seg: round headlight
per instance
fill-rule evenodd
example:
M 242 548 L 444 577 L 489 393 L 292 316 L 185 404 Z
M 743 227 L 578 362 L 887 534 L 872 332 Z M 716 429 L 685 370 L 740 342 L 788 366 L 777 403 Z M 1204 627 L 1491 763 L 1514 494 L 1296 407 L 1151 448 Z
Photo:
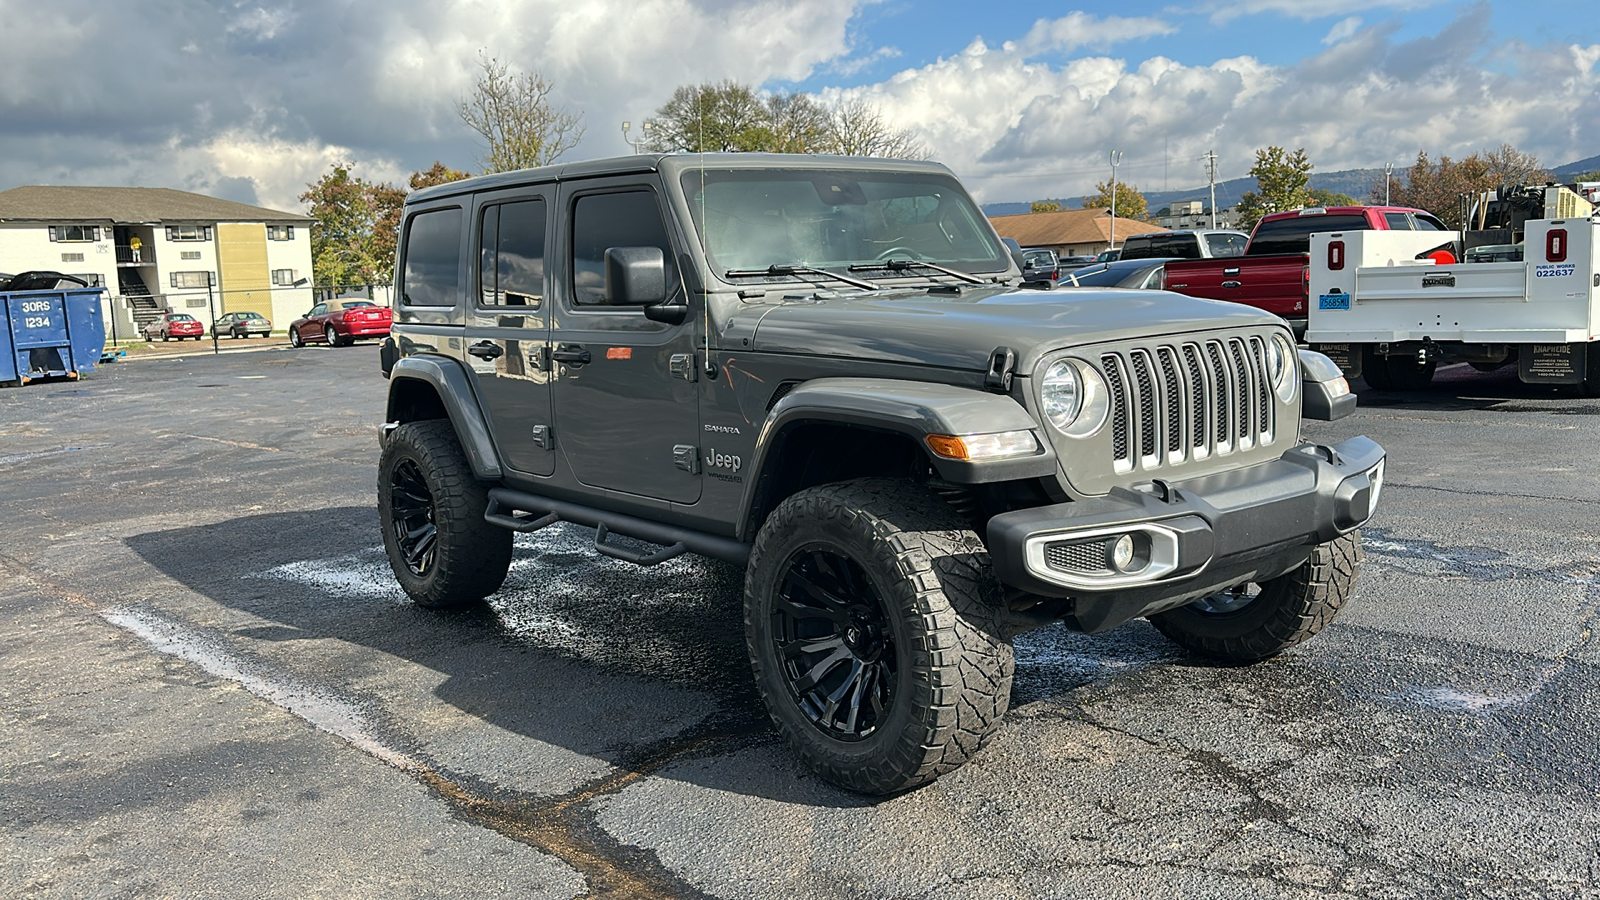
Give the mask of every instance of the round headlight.
M 1079 386 L 1079 381 L 1075 367 L 1067 360 L 1058 360 L 1047 368 L 1041 383 L 1041 398 L 1044 415 L 1053 427 L 1063 432 L 1068 429 L 1082 408 L 1082 397 Z
M 1267 356 L 1268 374 L 1278 396 L 1285 402 L 1290 402 L 1294 397 L 1298 381 L 1298 354 L 1292 345 L 1282 336 L 1275 336 L 1267 345 Z

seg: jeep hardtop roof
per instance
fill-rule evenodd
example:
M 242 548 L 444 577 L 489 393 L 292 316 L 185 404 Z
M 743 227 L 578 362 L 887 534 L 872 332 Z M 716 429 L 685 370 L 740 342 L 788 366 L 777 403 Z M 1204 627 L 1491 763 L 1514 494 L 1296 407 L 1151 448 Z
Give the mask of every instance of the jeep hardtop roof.
M 953 175 L 948 168 L 940 163 L 910 160 L 805 154 L 750 153 L 651 153 L 552 165 L 479 176 L 418 190 L 406 198 L 406 206 L 456 195 L 528 184 L 659 171 L 670 179 L 702 166 L 708 169 L 814 169 L 818 170 L 915 171 Z

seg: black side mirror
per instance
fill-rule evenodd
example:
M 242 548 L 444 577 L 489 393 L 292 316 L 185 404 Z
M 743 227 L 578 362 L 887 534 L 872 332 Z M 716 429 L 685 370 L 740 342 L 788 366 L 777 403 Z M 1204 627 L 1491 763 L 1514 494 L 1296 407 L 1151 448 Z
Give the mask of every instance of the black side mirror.
M 668 294 L 664 254 L 659 247 L 614 247 L 606 250 L 604 265 L 604 304 L 614 306 L 648 306 L 664 303 Z

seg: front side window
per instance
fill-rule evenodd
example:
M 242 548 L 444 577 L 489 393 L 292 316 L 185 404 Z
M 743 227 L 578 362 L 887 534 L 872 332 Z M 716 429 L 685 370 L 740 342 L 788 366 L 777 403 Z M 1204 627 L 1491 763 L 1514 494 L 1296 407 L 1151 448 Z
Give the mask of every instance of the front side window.
M 546 218 L 546 207 L 543 198 L 492 205 L 485 208 L 480 225 L 480 304 L 519 306 L 538 308 L 544 295 Z
M 838 268 L 893 259 L 925 260 L 965 271 L 1003 271 L 1010 258 L 979 211 L 953 177 L 934 173 L 795 170 L 688 171 L 680 179 L 695 226 L 713 267 L 720 271 L 749 271 L 789 265 Z
M 166 237 L 168 241 L 177 242 L 209 241 L 213 238 L 211 226 L 190 225 L 165 226 Z
M 189 289 L 205 288 L 215 284 L 215 274 L 209 271 L 185 271 L 171 273 L 170 280 L 172 288 Z
M 456 304 L 461 262 L 461 233 L 463 214 L 460 207 L 427 211 L 413 215 L 406 227 L 401 288 L 401 298 L 406 305 L 448 307 Z
M 606 250 L 615 247 L 659 247 L 663 253 L 667 269 L 667 282 L 669 286 L 678 282 L 674 254 L 653 192 L 646 190 L 633 190 L 622 192 L 587 195 L 577 199 L 573 213 L 573 245 L 572 278 L 574 302 L 580 305 L 594 305 L 604 303 L 604 259 Z

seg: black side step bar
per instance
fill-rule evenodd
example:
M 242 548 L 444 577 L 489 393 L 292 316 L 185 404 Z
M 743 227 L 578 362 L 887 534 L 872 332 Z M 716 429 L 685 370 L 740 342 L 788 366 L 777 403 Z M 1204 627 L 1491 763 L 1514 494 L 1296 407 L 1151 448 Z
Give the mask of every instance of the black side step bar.
M 484 517 L 487 522 L 521 532 L 535 531 L 560 521 L 565 521 L 596 528 L 595 549 L 605 556 L 646 566 L 654 565 L 687 552 L 691 552 L 742 566 L 747 563 L 751 545 L 735 540 L 506 488 L 491 488 Z M 639 540 L 662 545 L 662 549 L 651 553 L 638 553 L 606 543 L 605 538 L 610 532 Z

